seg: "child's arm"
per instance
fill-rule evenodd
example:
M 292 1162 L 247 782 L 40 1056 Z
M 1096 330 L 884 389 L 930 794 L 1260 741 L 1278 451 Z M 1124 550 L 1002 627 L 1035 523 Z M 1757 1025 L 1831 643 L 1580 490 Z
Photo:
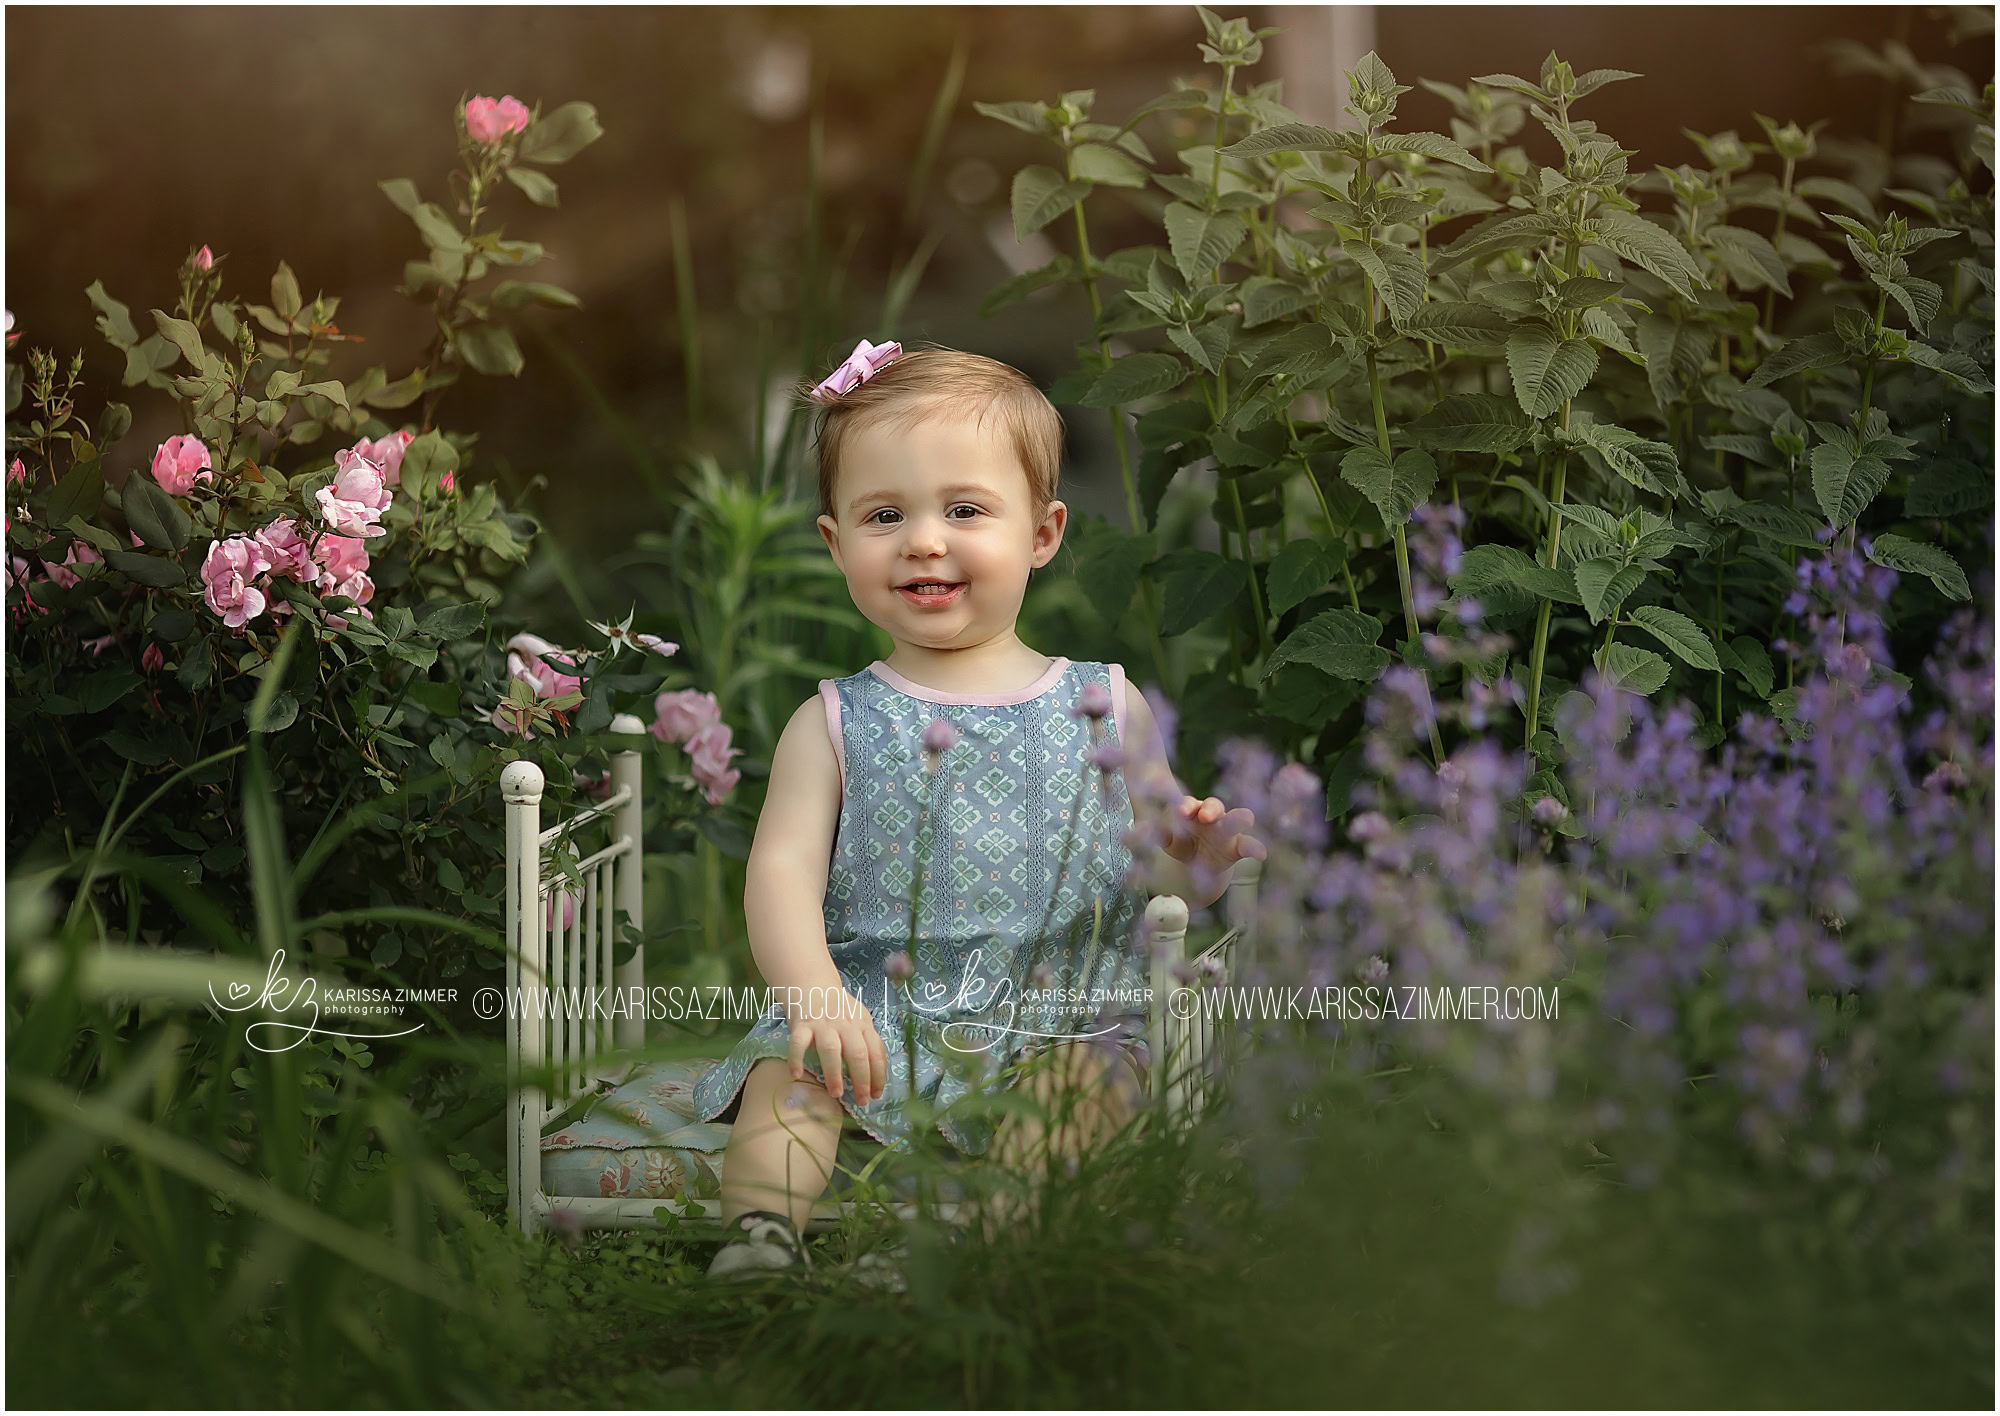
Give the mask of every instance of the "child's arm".
M 804 1057 L 809 1049 L 817 1053 L 828 1094 L 838 1099 L 851 1081 L 857 1104 L 881 1097 L 887 1078 L 885 1049 L 865 1002 L 847 991 L 827 945 L 823 904 L 843 796 L 839 769 L 821 697 L 815 696 L 793 714 L 774 749 L 768 787 L 747 864 L 745 915 L 754 961 L 772 988 L 799 990 L 803 1006 L 791 1009 L 790 1067 L 795 1080 L 805 1080 Z
M 1183 791 L 1166 758 L 1163 738 L 1144 695 L 1126 678 L 1124 780 L 1138 820 L 1163 801 L 1169 811 L 1166 848 L 1152 847 L 1150 857 L 1142 860 L 1155 893 L 1179 895 L 1192 909 L 1211 905 L 1227 888 L 1235 860 L 1242 857 L 1265 858 L 1265 846 L 1248 832 L 1255 815 L 1246 808 L 1228 810 L 1218 798 L 1197 799 Z
M 815 696 L 793 714 L 774 749 L 766 798 L 760 812 L 747 864 L 745 915 L 752 955 L 765 981 L 772 986 L 810 988 L 841 983 L 827 946 L 823 906 L 841 801 L 839 773 L 820 698 Z

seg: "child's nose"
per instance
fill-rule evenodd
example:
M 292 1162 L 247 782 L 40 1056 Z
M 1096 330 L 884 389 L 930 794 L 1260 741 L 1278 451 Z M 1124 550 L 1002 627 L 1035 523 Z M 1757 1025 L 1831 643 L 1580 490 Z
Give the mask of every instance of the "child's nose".
M 926 517 L 912 517 L 907 524 L 906 547 L 909 553 L 922 555 L 941 554 L 945 548 L 945 533 L 942 521 Z

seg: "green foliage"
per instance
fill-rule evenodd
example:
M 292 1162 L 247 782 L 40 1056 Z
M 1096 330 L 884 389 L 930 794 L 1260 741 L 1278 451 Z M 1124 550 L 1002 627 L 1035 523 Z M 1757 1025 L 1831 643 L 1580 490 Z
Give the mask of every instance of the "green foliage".
M 1880 187 L 1890 154 L 1854 149 L 1828 172 L 1811 127 L 1758 117 L 1765 141 L 1689 132 L 1700 165 L 1646 166 L 1581 111 L 1604 85 L 1645 81 L 1621 68 L 1577 73 L 1552 52 L 1536 75 L 1421 82 L 1453 107 L 1449 134 L 1405 131 L 1396 110 L 1408 87 L 1373 53 L 1348 74 L 1350 127 L 1322 128 L 1285 108 L 1278 83 L 1246 80 L 1260 41 L 1203 10 L 1213 82 L 1180 84 L 1107 131 L 1091 93 L 975 106 L 1042 145 L 1014 188 L 1018 229 L 1074 227 L 1074 249 L 995 293 L 988 310 L 1033 290 L 1080 286 L 1096 327 L 1055 397 L 1108 411 L 1117 426 L 1130 538 L 1155 537 L 1121 647 L 1178 697 L 1188 668 L 1222 659 L 1238 697 L 1213 699 L 1218 712 L 1258 704 L 1257 731 L 1282 753 L 1332 774 L 1358 722 L 1353 710 L 1307 724 L 1284 708 L 1292 680 L 1275 671 L 1323 645 L 1334 568 L 1350 614 L 1380 617 L 1414 645 L 1430 594 L 1411 580 L 1404 526 L 1425 502 L 1448 497 L 1471 517 L 1454 585 L 1521 637 L 1504 671 L 1525 726 L 1546 718 L 1546 685 L 1575 683 L 1601 663 L 1632 687 L 1688 697 L 1708 732 L 1772 692 L 1764 646 L 1792 628 L 1782 611 L 1794 554 L 1832 534 L 1871 537 L 1879 561 L 1916 573 L 1897 602 L 1915 636 L 1971 590 L 1959 565 L 1991 557 L 1983 522 L 1948 510 L 1991 506 L 1991 100 L 1945 85 L 1916 97 L 1958 115 L 1956 170 L 1928 165 L 1907 187 Z M 1160 191 L 1156 240 L 1100 259 L 1090 251 L 1088 217 L 1098 187 L 1132 187 L 1136 168 Z M 1157 539 L 1169 505 L 1214 518 L 1220 549 L 1178 550 Z M 1529 123 L 1544 130 L 1560 160 L 1540 167 L 1516 141 Z M 1656 639 L 1669 657 L 1617 641 L 1620 624 Z M 1723 646 L 1754 645 L 1756 668 Z M 1098 537 L 1093 563 L 1120 560 Z

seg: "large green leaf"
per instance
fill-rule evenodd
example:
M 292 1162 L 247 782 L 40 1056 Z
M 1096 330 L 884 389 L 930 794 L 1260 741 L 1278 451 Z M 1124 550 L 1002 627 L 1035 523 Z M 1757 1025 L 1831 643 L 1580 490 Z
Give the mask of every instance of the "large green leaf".
M 1477 173 L 1487 173 L 1493 170 L 1459 144 L 1436 133 L 1421 132 L 1402 134 L 1376 134 L 1371 141 L 1378 152 L 1413 153 L 1455 165 Z
M 1091 190 L 1089 182 L 1067 181 L 1061 174 L 1046 166 L 1035 164 L 1022 169 L 1016 174 L 1011 191 L 1011 208 L 1017 239 L 1022 240 L 1069 210 Z
M 1681 321 L 1656 313 L 1639 316 L 1635 326 L 1635 343 L 1645 363 L 1649 386 L 1662 412 L 1685 399 L 1689 391 L 1698 384 L 1707 361 L 1719 339 L 1714 326 Z
M 136 471 L 128 478 L 123 491 L 123 510 L 132 528 L 149 547 L 177 552 L 185 548 L 190 538 L 191 518 L 174 497 L 168 493 L 146 473 Z
M 517 376 L 524 368 L 524 359 L 513 334 L 506 326 L 494 323 L 478 323 L 459 329 L 456 333 L 457 348 L 467 364 L 481 373 L 498 376 Z
M 105 560 L 109 565 L 137 583 L 154 588 L 170 588 L 184 583 L 187 577 L 184 569 L 175 561 L 131 551 L 113 551 L 105 553 Z
M 1267 578 L 1267 592 L 1271 613 L 1282 615 L 1324 588 L 1346 560 L 1345 543 L 1325 541 L 1315 538 L 1299 538 L 1288 543 L 1272 563 Z
M 1184 381 L 1189 373 L 1186 366 L 1173 356 L 1159 352 L 1145 352 L 1117 360 L 1095 380 L 1080 401 L 1089 407 L 1108 407 L 1125 404 L 1139 398 L 1169 391 Z
M 1425 268 L 1417 253 L 1394 243 L 1363 239 L 1343 240 L 1342 250 L 1356 261 L 1367 274 L 1398 325 L 1411 317 L 1422 302 L 1426 284 Z
M 1592 241 L 1624 259 L 1630 260 L 1669 285 L 1684 299 L 1693 301 L 1695 287 L 1704 285 L 1699 267 L 1683 246 L 1663 228 L 1634 213 L 1601 206 L 1588 224 Z
M 1426 500 L 1437 483 L 1436 463 L 1427 452 L 1415 449 L 1404 452 L 1392 462 L 1376 446 L 1352 448 L 1341 460 L 1341 479 L 1354 487 L 1376 507 L 1386 527 L 1393 527 L 1407 522 L 1414 508 Z
M 1283 665 L 1295 662 L 1306 663 L 1338 678 L 1366 681 L 1377 677 L 1392 659 L 1389 651 L 1377 645 L 1382 625 L 1372 617 L 1337 607 L 1320 613 L 1294 630 L 1275 650 L 1262 675 L 1266 680 Z
M 1725 225 L 1715 225 L 1703 232 L 1711 247 L 1737 285 L 1747 289 L 1770 288 L 1789 298 L 1792 293 L 1784 263 L 1767 238 L 1753 230 Z
M 1224 261 L 1241 243 L 1249 230 L 1245 219 L 1235 212 L 1208 212 L 1181 202 L 1172 202 L 1165 208 L 1164 219 L 1175 264 L 1184 278 L 1193 281 L 1204 278 Z
M 1586 386 L 1598 366 L 1597 346 L 1583 339 L 1561 340 L 1545 326 L 1531 325 L 1518 328 L 1509 336 L 1506 349 L 1507 365 L 1517 399 L 1528 416 L 1538 418 L 1551 415 Z
M 982 318 L 986 318 L 1037 291 L 1067 282 L 1075 276 L 1076 266 L 1070 257 L 1060 254 L 1047 265 L 1016 275 L 988 294 L 981 303 L 979 312 Z
M 1582 433 L 1589 447 L 1599 455 L 1610 470 L 1635 485 L 1669 499 L 1683 496 L 1687 490 L 1672 445 L 1650 440 L 1620 426 L 1594 423 L 1583 428 Z
M 1497 347 L 1505 344 L 1513 326 L 1505 313 L 1490 306 L 1461 302 L 1435 301 L 1421 304 L 1406 316 L 1398 316 L 1398 326 L 1405 335 L 1447 345 L 1475 348 Z
M 1971 590 L 1964 571 L 1950 554 L 1935 545 L 1891 533 L 1874 537 L 1869 554 L 1871 560 L 1902 572 L 1920 574 L 1928 578 L 1946 597 L 1964 602 L 1971 598 Z
M 1644 568 L 1633 565 L 1622 565 L 1616 560 L 1606 556 L 1578 562 L 1574 568 L 1574 578 L 1584 606 L 1593 625 L 1599 623 L 1618 610 L 1624 601 L 1645 579 Z
M 1252 276 L 1244 281 L 1239 289 L 1244 326 L 1252 328 L 1308 307 L 1313 303 L 1314 297 L 1311 291 L 1289 281 L 1274 277 Z
M 521 158 L 543 164 L 561 164 L 603 135 L 594 106 L 588 102 L 574 101 L 562 105 L 534 122 L 522 133 L 518 151 Z
M 1448 396 L 1405 427 L 1405 431 L 1426 446 L 1440 450 L 1497 453 L 1511 451 L 1524 445 L 1533 437 L 1534 423 L 1511 401 L 1489 393 Z
M 1620 642 L 1613 642 L 1604 665 L 1604 675 L 1613 686 L 1643 696 L 1649 696 L 1663 686 L 1668 679 L 1669 667 L 1665 659 L 1652 651 Z
M 1226 607 L 1241 595 L 1250 583 L 1250 569 L 1245 562 L 1195 548 L 1182 548 L 1163 556 L 1148 569 L 1154 578 L 1162 580 L 1165 587 L 1162 635 L 1171 636 L 1187 632 Z
M 1101 144 L 1083 143 L 1072 151 L 1072 170 L 1077 178 L 1098 184 L 1130 188 L 1144 188 L 1149 182 L 1149 171 L 1123 152 Z
M 1737 502 L 1723 508 L 1719 514 L 1721 518 L 1756 534 L 1783 544 L 1804 548 L 1816 549 L 1821 545 L 1815 533 L 1821 525 L 1805 513 L 1787 507 L 1757 502 Z
M 1823 443 L 1814 449 L 1812 455 L 1812 483 L 1815 496 L 1828 520 L 1838 529 L 1854 522 L 1886 484 L 1891 470 L 1887 461 L 1872 455 L 1857 456 L 1850 449 L 1831 443 Z
M 1626 622 L 1644 629 L 1662 642 L 1682 661 L 1698 669 L 1717 671 L 1721 666 L 1714 643 L 1698 623 L 1686 615 L 1661 606 L 1650 605 L 1636 608 L 1626 617 Z
M 1832 367 L 1844 362 L 1846 356 L 1842 341 L 1837 334 L 1827 332 L 1807 336 L 1791 341 L 1763 362 L 1748 381 L 1748 387 L 1755 388 L 1766 387 L 1780 378 L 1803 371 Z
M 87 519 L 95 514 L 102 502 L 103 480 L 100 459 L 90 458 L 77 464 L 59 480 L 50 496 L 45 515 L 50 524 L 60 526 L 79 514 Z
M 1221 149 L 1222 156 L 1236 158 L 1263 156 L 1278 152 L 1341 151 L 1354 145 L 1355 139 L 1326 128 L 1301 122 L 1281 124 L 1263 129 Z
M 1468 548 L 1462 555 L 1458 573 L 1450 578 L 1454 591 L 1493 601 L 1495 613 L 1505 613 L 1546 600 L 1572 605 L 1582 604 L 1572 574 L 1545 566 L 1515 547 L 1494 543 L 1485 543 Z

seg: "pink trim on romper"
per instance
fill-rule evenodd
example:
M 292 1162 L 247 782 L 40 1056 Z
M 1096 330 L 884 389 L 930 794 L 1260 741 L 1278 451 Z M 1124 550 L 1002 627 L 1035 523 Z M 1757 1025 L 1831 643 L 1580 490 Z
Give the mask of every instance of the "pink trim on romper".
M 837 688 L 832 680 L 820 680 L 819 692 L 823 702 L 828 730 L 838 766 L 842 796 L 845 790 L 844 742 L 841 724 L 841 714 Z
M 868 671 L 905 694 L 932 703 L 957 706 L 1002 706 L 1023 703 L 1040 696 L 1055 684 L 1071 661 L 1063 656 L 1055 656 L 1039 679 L 1022 690 L 993 694 L 952 693 L 918 684 L 886 665 L 884 661 L 878 659 L 870 665 Z
M 1126 698 L 1127 688 L 1125 674 L 1121 664 L 1114 663 L 1107 665 L 1110 678 L 1114 723 L 1121 748 L 1129 751 L 1126 726 Z

